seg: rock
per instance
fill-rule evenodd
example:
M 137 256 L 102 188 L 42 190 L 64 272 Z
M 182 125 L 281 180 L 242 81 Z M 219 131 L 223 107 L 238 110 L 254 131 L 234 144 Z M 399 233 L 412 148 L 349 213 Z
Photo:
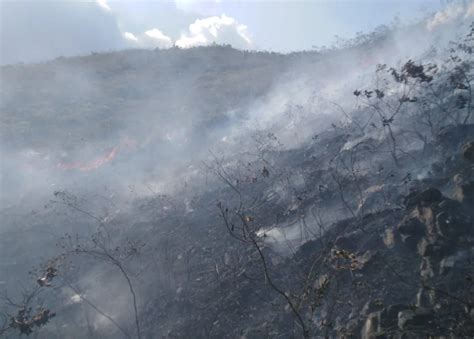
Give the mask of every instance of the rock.
M 398 314 L 404 310 L 407 310 L 409 307 L 406 305 L 394 304 L 396 305 L 391 305 L 386 308 L 380 312 L 379 327 L 379 331 L 381 331 L 392 330 L 396 328 L 398 324 Z
M 364 339 L 370 339 L 374 338 L 375 334 L 378 330 L 379 326 L 379 318 L 380 312 L 375 312 L 369 314 L 361 331 L 361 338 Z
M 417 246 L 419 255 L 423 257 L 429 257 L 438 258 L 439 260 L 446 255 L 447 255 L 453 250 L 445 244 L 445 242 L 440 239 L 436 239 L 434 242 L 431 238 L 429 239 L 425 237 L 419 241 Z
M 383 308 L 383 304 L 381 300 L 377 299 L 373 300 L 371 300 L 366 303 L 363 307 L 361 311 L 361 315 L 366 316 L 371 313 L 374 313 L 382 310 Z
M 392 333 L 398 329 L 399 319 L 399 314 L 404 311 L 409 310 L 409 306 L 400 304 L 393 304 L 395 305 L 390 305 L 382 310 L 381 311 L 373 312 L 368 315 L 364 325 L 361 331 L 361 337 L 369 339 L 382 338 L 387 338 L 386 333 Z
M 433 250 L 432 250 L 434 245 L 432 244 L 431 244 L 425 237 L 421 239 L 417 246 L 418 252 L 420 256 L 431 256 L 433 252 Z
M 474 204 L 474 181 L 470 181 L 472 182 L 460 184 L 456 186 L 455 190 L 453 195 L 456 200 L 464 204 L 469 206 L 473 206 Z
M 474 141 L 472 141 L 465 144 L 464 145 L 462 149 L 462 151 L 464 158 L 471 162 L 474 162 Z
M 432 258 L 428 257 L 424 257 L 421 262 L 420 267 L 420 277 L 425 281 L 433 277 L 434 277 L 434 272 L 436 268 Z
M 456 265 L 457 260 L 458 260 L 457 256 L 451 256 L 444 259 L 440 262 L 440 275 L 444 275 L 450 272 Z
M 392 248 L 395 246 L 396 242 L 396 235 L 393 229 L 387 229 L 384 234 L 383 237 L 383 241 L 384 245 L 388 248 Z
M 455 174 L 452 179 L 452 183 L 456 186 L 464 185 L 469 183 L 473 181 L 474 179 L 474 172 L 472 167 L 466 167 L 465 170 L 460 173 Z
M 357 264 L 357 268 L 358 270 L 362 270 L 377 254 L 379 252 L 372 250 L 367 250 L 362 254 L 358 256 L 356 256 L 355 261 Z
M 420 288 L 416 296 L 416 306 L 419 307 L 431 307 L 432 305 L 432 299 L 429 291 L 425 290 L 424 288 Z
M 342 336 L 345 337 L 354 337 L 356 333 L 360 333 L 361 328 L 360 327 L 360 321 L 359 323 L 358 319 L 351 319 L 346 323 L 345 330 L 345 335 Z
M 430 237 L 437 237 L 439 233 L 435 223 L 435 216 L 436 212 L 434 209 L 435 206 L 428 207 L 419 207 L 413 210 L 409 215 L 413 218 L 417 218 L 424 226 L 426 235 Z
M 398 327 L 402 330 L 416 328 L 431 328 L 432 324 L 434 321 L 434 313 L 432 309 L 424 308 L 418 308 L 414 310 L 404 310 L 398 313 Z

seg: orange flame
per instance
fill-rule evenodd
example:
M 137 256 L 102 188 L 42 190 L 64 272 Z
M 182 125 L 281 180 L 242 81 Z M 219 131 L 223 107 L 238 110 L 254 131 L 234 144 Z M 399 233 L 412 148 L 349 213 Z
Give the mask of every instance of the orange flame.
M 88 163 L 82 163 L 78 162 L 72 163 L 59 163 L 57 166 L 59 169 L 66 170 L 76 169 L 82 171 L 90 171 L 95 170 L 101 167 L 107 163 L 114 159 L 118 152 L 119 146 L 115 146 L 109 153 L 102 157 L 100 157 Z

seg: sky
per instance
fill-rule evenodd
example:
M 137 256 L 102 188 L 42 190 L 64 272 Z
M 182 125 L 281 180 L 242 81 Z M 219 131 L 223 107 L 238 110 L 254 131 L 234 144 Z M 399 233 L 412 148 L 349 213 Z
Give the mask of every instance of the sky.
M 330 45 L 336 41 L 335 37 L 352 38 L 358 32 L 369 32 L 380 25 L 393 23 L 396 17 L 402 23 L 410 23 L 442 10 L 454 0 L 405 0 L 287 1 L 233 1 L 223 0 L 206 2 L 193 0 L 159 1 L 139 1 L 127 0 L 116 2 L 109 0 L 82 1 L 64 0 L 38 1 L 0 0 L 1 31 L 0 60 L 1 64 L 41 62 L 61 56 L 70 56 L 132 48 L 168 48 L 175 46 L 186 48 L 214 43 L 229 44 L 239 49 L 264 50 L 286 53 L 294 51 L 307 50 Z

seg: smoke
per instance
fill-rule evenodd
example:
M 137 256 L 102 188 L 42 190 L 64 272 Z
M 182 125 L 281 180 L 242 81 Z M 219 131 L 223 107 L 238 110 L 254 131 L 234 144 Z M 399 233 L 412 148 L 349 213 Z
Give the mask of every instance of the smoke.
M 229 50 L 229 57 L 221 57 L 226 50 L 197 49 L 190 61 L 183 64 L 187 51 L 170 50 L 158 58 L 152 57 L 151 52 L 130 52 L 106 55 L 113 61 L 103 63 L 100 56 L 43 65 L 45 72 L 38 70 L 31 73 L 30 81 L 39 83 L 48 100 L 40 109 L 46 120 L 31 127 L 26 137 L 39 142 L 34 143 L 22 142 L 11 129 L 6 131 L 5 138 L 9 142 L 2 146 L 2 173 L 4 192 L 2 198 L 19 195 L 12 193 L 24 191 L 20 196 L 34 196 L 33 192 L 67 187 L 68 183 L 101 182 L 122 187 L 127 193 L 129 185 L 140 186 L 137 191 L 149 194 L 148 183 L 155 183 L 157 187 L 169 189 L 181 180 L 176 178 L 176 171 L 183 171 L 208 157 L 208 150 L 219 150 L 231 154 L 245 145 L 252 147 L 252 135 L 274 133 L 285 149 L 296 148 L 310 140 L 313 136 L 344 117 L 342 110 L 350 113 L 357 103 L 352 91 L 372 82 L 376 65 L 380 63 L 395 65 L 401 60 L 422 58 L 436 41 L 439 52 L 449 41 L 440 30 L 432 31 L 427 37 L 424 25 L 409 27 L 410 34 L 403 28 L 392 32 L 380 42 L 372 45 L 370 49 L 354 47 L 319 55 L 300 56 L 293 61 L 279 64 L 279 55 L 264 54 L 252 61 L 252 53 L 245 59 L 240 52 Z M 238 35 L 239 24 L 232 18 L 223 16 L 197 22 L 190 27 L 188 39 L 203 34 L 206 41 L 228 29 Z M 34 91 L 21 91 L 11 88 L 2 94 L 3 111 L 17 112 L 17 117 L 21 117 L 21 111 L 32 111 L 27 102 L 39 102 Z M 141 42 L 146 38 L 165 44 L 171 43 L 170 38 L 157 29 L 150 29 L 140 36 L 128 35 L 128 39 Z M 223 67 L 255 67 L 250 71 L 223 74 L 214 70 Z M 25 81 L 13 70 L 4 73 L 10 83 Z M 267 69 L 263 63 L 275 64 L 275 68 Z M 19 144 L 13 147 L 7 145 L 14 141 Z M 215 93 L 228 93 L 216 98 Z M 244 88 L 253 83 L 255 87 Z
M 29 201 L 38 208 L 48 202 L 56 191 L 69 191 L 84 197 L 80 209 L 101 217 L 126 219 L 113 230 L 120 235 L 148 235 L 143 229 L 135 228 L 127 234 L 127 226 L 149 227 L 146 213 L 141 210 L 127 219 L 122 204 L 143 203 L 143 198 L 154 198 L 166 194 L 174 194 L 185 207 L 180 213 L 192 213 L 200 208 L 193 207 L 193 198 L 204 185 L 209 192 L 214 188 L 212 179 L 207 180 L 202 164 L 210 159 L 209 150 L 233 161 L 239 160 L 242 153 L 258 150 L 257 137 L 262 136 L 275 138 L 279 150 L 292 150 L 307 144 L 315 135 L 340 122 L 357 113 L 357 100 L 352 94 L 354 90 L 375 83 L 374 72 L 378 63 L 396 65 L 410 58 L 417 60 L 426 57 L 435 43 L 439 50 L 431 58 L 435 61 L 443 60 L 443 48 L 448 46 L 449 38 L 439 27 L 446 25 L 454 26 L 472 14 L 472 5 L 463 12 L 451 8 L 413 27 L 397 29 L 367 43 L 330 51 L 285 55 L 243 52 L 220 46 L 187 49 L 173 48 L 157 51 L 128 51 L 57 60 L 43 65 L 4 67 L 1 82 L 7 84 L 2 92 L 2 111 L 8 114 L 2 127 L 1 164 L 1 204 L 3 209 L 13 208 L 16 212 L 25 213 L 25 201 Z M 233 45 L 248 49 L 253 43 L 246 27 L 230 17 L 223 15 L 196 20 L 174 45 L 186 48 L 231 41 Z M 121 276 L 99 268 L 93 268 L 79 281 L 87 296 L 99 304 L 115 318 L 126 320 L 130 314 L 129 294 Z M 279 246 L 288 241 L 297 248 L 304 236 L 302 224 L 281 224 L 262 230 L 267 236 L 267 244 Z M 123 37 L 136 46 L 165 48 L 172 46 L 172 39 L 156 27 L 141 34 L 124 33 Z M 47 222 L 62 233 L 68 221 L 84 233 L 87 218 L 76 212 L 61 219 L 48 215 Z M 97 328 L 108 329 L 111 325 L 104 317 L 96 316 L 91 323 Z M 151 206 L 152 211 L 172 211 L 172 204 L 161 206 L 157 198 Z M 17 227 L 17 223 L 5 223 L 0 231 Z M 77 305 L 81 299 L 75 294 L 70 301 Z M 160 234 L 161 226 L 154 226 L 152 234 Z M 308 218 L 309 226 L 316 228 L 316 220 Z M 33 244 L 40 249 L 43 244 Z M 173 288 L 173 282 L 166 283 Z
M 461 3 L 457 2 L 449 5 L 444 9 L 435 13 L 432 17 L 427 20 L 426 27 L 430 32 L 436 29 L 439 29 L 443 26 L 451 24 L 460 21 L 468 20 L 474 16 L 474 3 L 469 1 Z

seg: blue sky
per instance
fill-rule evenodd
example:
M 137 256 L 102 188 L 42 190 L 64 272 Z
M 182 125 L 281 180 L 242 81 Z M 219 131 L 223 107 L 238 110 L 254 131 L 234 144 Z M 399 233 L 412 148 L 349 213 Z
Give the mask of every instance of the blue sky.
M 233 1 L 222 0 L 210 2 L 194 1 L 120 1 L 96 0 L 92 2 L 76 1 L 18 1 L 0 0 L 1 28 L 1 63 L 9 63 L 42 61 L 57 57 L 128 48 L 168 48 L 175 45 L 183 48 L 213 43 L 228 43 L 238 48 L 286 52 L 310 49 L 334 43 L 336 35 L 345 38 L 353 38 L 357 32 L 369 32 L 379 25 L 392 23 L 397 16 L 402 23 L 409 23 L 441 10 L 448 5 L 448 0 L 405 0 L 401 1 L 379 0 L 323 1 Z
M 316 1 L 225 1 L 206 3 L 195 1 L 188 1 L 183 4 L 178 4 L 179 7 L 209 15 L 217 15 L 224 13 L 247 25 L 255 40 L 256 44 L 260 48 L 286 52 L 295 50 L 310 49 L 314 46 L 328 45 L 334 42 L 335 35 L 347 38 L 353 37 L 357 31 L 369 32 L 379 25 L 392 23 L 396 16 L 404 22 L 411 22 L 433 12 L 440 10 L 443 6 L 443 1 L 392 1 L 388 0 Z

